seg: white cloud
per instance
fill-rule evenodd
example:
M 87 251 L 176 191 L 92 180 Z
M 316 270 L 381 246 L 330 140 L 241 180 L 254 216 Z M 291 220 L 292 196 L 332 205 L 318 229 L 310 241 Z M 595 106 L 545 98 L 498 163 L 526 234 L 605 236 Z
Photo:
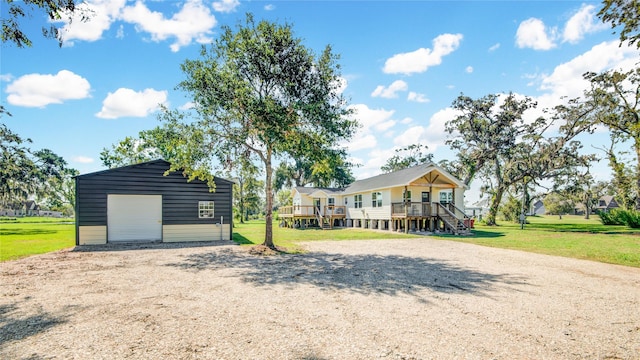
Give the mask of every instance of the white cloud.
M 412 101 L 422 103 L 427 103 L 431 100 L 427 98 L 426 95 L 414 92 L 409 92 L 407 98 L 408 101 Z
M 346 78 L 342 77 L 338 77 L 338 78 L 335 84 L 334 85 L 337 94 L 342 94 L 346 89 L 348 85 L 348 82 Z
M 357 104 L 349 106 L 354 112 L 352 118 L 357 120 L 361 126 L 357 131 L 353 138 L 348 142 L 341 144 L 349 149 L 350 152 L 366 149 L 373 148 L 377 145 L 376 135 L 393 127 L 397 122 L 392 119 L 394 112 L 393 110 L 375 109 L 370 109 L 366 104 Z
M 556 28 L 547 29 L 544 23 L 539 19 L 535 18 L 531 18 L 524 21 L 519 25 L 516 35 L 516 45 L 520 48 L 531 48 L 535 50 L 550 50 L 556 46 L 554 42 L 556 32 Z
M 87 163 L 93 163 L 94 161 L 94 159 L 89 157 L 83 156 L 76 156 L 72 158 L 72 160 L 73 162 L 86 164 Z
M 409 124 L 413 122 L 413 119 L 409 117 L 406 117 L 399 122 L 406 125 Z
M 14 78 L 12 74 L 0 74 L 0 81 L 4 82 L 8 82 L 12 80 Z
M 401 80 L 395 80 L 392 84 L 385 88 L 384 86 L 380 85 L 371 93 L 371 97 L 394 98 L 398 98 L 398 91 L 407 91 L 408 87 L 407 83 Z
M 170 45 L 171 51 L 176 52 L 182 47 L 189 45 L 194 41 L 200 43 L 205 43 L 211 41 L 212 28 L 216 25 L 217 21 L 208 8 L 199 0 L 190 0 L 184 4 L 183 8 L 169 19 L 165 18 L 163 14 L 159 12 L 154 12 L 148 9 L 145 4 L 139 1 L 133 6 L 129 6 L 123 9 L 122 14 L 122 19 L 128 22 L 135 24 L 137 31 L 143 31 L 151 34 L 151 39 L 157 42 L 172 38 L 176 39 L 174 43 Z
M 408 74 L 425 72 L 429 67 L 441 64 L 443 57 L 451 53 L 457 49 L 463 37 L 462 34 L 441 34 L 433 40 L 433 49 L 421 48 L 412 52 L 397 54 L 386 60 L 383 70 L 386 73 L 397 73 Z
M 220 0 L 222 1 L 217 1 L 212 4 L 215 11 L 219 12 L 228 13 L 235 11 L 235 10 L 240 4 L 241 3 L 237 0 Z
M 141 92 L 137 92 L 133 90 L 125 88 L 120 88 L 113 93 L 109 93 L 103 101 L 103 105 L 101 111 L 95 115 L 100 118 L 113 119 L 123 117 L 145 117 L 158 109 L 160 104 L 166 104 L 167 100 L 167 91 L 159 91 L 152 89 L 146 89 Z
M 446 108 L 435 113 L 429 120 L 429 124 L 426 126 L 417 125 L 410 127 L 394 139 L 394 144 L 399 147 L 404 147 L 413 144 L 419 143 L 427 146 L 429 152 L 435 152 L 439 147 L 444 145 L 448 135 L 445 129 L 446 122 L 453 119 L 458 115 L 457 111 L 451 108 Z
M 563 41 L 573 43 L 575 43 L 581 40 L 585 34 L 596 32 L 607 28 L 607 24 L 600 21 L 596 16 L 596 6 L 583 4 L 579 11 L 568 20 L 565 26 L 563 34 Z
M 56 75 L 46 74 L 29 74 L 20 77 L 7 86 L 6 91 L 8 94 L 7 101 L 12 105 L 28 107 L 44 107 L 50 104 L 59 104 L 67 100 L 81 99 L 90 97 L 90 84 L 86 79 L 68 70 L 61 70 Z
M 120 25 L 117 31 L 116 38 L 121 39 L 125 38 L 124 37 L 124 26 L 122 25 Z
M 469 73 L 473 73 L 474 69 L 472 66 L 468 66 L 465 68 L 465 72 Z
M 193 102 L 187 102 L 179 107 L 179 110 L 183 110 L 182 111 L 191 109 L 195 107 L 195 103 Z
M 490 51 L 488 52 L 492 52 L 500 48 L 500 43 L 497 43 L 495 44 L 488 49 Z
M 69 14 L 65 15 L 61 21 L 65 23 L 61 30 L 61 33 L 65 46 L 73 46 L 73 40 L 94 41 L 101 39 L 103 34 L 119 16 L 121 11 L 125 6 L 127 0 L 95 0 L 79 3 L 78 10 L 69 16 Z M 89 21 L 82 21 L 83 14 L 89 17 Z
M 275 9 L 275 5 L 271 4 L 269 4 L 264 6 L 264 10 L 269 11 L 271 11 Z
M 542 78 L 540 90 L 548 91 L 552 97 L 558 99 L 564 96 L 571 98 L 582 95 L 583 91 L 588 88 L 588 82 L 581 76 L 586 72 L 590 71 L 598 73 L 612 69 L 620 69 L 627 71 L 633 68 L 638 60 L 637 51 L 634 47 L 624 46 L 618 46 L 619 42 L 615 41 L 605 42 L 596 45 L 590 50 L 581 55 L 576 57 L 568 62 L 558 65 L 551 74 Z

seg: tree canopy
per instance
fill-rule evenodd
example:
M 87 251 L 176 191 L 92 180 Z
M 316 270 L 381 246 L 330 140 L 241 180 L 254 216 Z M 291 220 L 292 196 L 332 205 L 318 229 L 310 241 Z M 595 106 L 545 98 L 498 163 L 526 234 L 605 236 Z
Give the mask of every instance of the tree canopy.
M 603 0 L 603 8 L 599 11 L 598 16 L 606 23 L 610 23 L 612 28 L 622 28 L 619 34 L 621 45 L 624 41 L 629 40 L 629 44 L 633 46 L 634 42 L 639 49 L 640 47 L 640 33 L 639 29 L 640 23 L 640 1 L 636 0 Z
M 542 180 L 556 178 L 575 170 L 576 166 L 586 165 L 594 157 L 579 154 L 581 143 L 571 140 L 574 136 L 552 136 L 547 133 L 554 119 L 539 118 L 527 123 L 523 118 L 524 112 L 538 105 L 529 98 L 520 98 L 511 93 L 502 97 L 498 95 L 488 95 L 476 100 L 461 94 L 453 103 L 452 107 L 462 114 L 446 123 L 447 131 L 453 136 L 446 142 L 458 153 L 459 163 L 468 165 L 467 178 L 472 179 L 477 175 L 482 177 L 486 185 L 482 187 L 482 191 L 490 195 L 490 206 L 486 221 L 489 225 L 496 225 L 496 216 L 504 194 L 510 188 L 526 191 L 531 184 L 539 185 Z
M 169 147 L 175 155 L 172 167 L 196 170 L 209 166 L 215 160 L 224 167 L 230 167 L 242 157 L 257 156 L 265 175 L 265 214 L 266 226 L 264 246 L 274 247 L 272 227 L 273 189 L 273 161 L 301 158 L 317 158 L 338 150 L 338 142 L 348 140 L 356 130 L 357 122 L 349 118 L 350 113 L 346 100 L 339 91 L 340 78 L 338 58 L 329 45 L 318 55 L 303 45 L 301 39 L 295 37 L 291 24 L 282 25 L 264 21 L 256 22 L 251 14 L 247 14 L 246 20 L 234 29 L 224 26 L 218 39 L 209 47 L 203 47 L 199 58 L 185 61 L 181 67 L 187 78 L 177 86 L 192 98 L 194 106 L 190 111 L 166 111 L 163 117 L 165 127 L 181 135 Z
M 432 161 L 433 159 L 433 154 L 427 153 L 423 153 L 423 150 L 427 150 L 428 146 L 421 144 L 412 144 L 402 148 L 395 150 L 395 155 L 388 159 L 386 163 L 380 169 L 385 173 L 393 172 Z
M 77 1 L 71 0 L 24 0 L 20 1 L 6 0 L 2 0 L 3 6 L 8 7 L 2 12 L 8 15 L 0 19 L 2 26 L 2 30 L 0 37 L 3 43 L 9 42 L 14 44 L 19 47 L 30 47 L 32 43 L 28 36 L 24 33 L 20 24 L 23 18 L 33 16 L 33 13 L 44 12 L 48 20 L 47 25 L 42 27 L 42 33 L 45 37 L 57 39 L 61 47 L 62 44 L 62 34 L 54 22 L 62 20 L 65 13 L 71 22 L 71 14 L 79 14 L 80 21 L 88 21 L 92 13 L 86 8 L 77 8 Z

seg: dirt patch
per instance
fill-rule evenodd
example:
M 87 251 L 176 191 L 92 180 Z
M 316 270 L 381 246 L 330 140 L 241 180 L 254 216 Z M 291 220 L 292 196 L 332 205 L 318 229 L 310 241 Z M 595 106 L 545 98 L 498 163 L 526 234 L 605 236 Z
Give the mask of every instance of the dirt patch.
M 304 244 L 307 254 L 263 256 L 249 254 L 249 248 L 223 244 L 158 244 L 85 247 L 0 264 L 0 359 L 90 359 L 94 358 L 169 359 L 419 359 L 447 358 L 478 359 L 603 358 L 640 359 L 640 269 L 491 248 L 426 238 L 414 240 L 316 242 Z

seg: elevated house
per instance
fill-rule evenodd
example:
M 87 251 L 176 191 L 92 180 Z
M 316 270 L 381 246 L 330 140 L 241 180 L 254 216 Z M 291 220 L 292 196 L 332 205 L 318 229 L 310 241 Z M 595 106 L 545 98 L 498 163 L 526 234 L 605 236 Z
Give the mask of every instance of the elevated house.
M 421 165 L 357 181 L 343 189 L 329 188 L 299 187 L 292 189 L 293 205 L 280 208 L 279 215 L 284 226 L 294 227 L 318 226 L 326 229 L 338 226 L 397 231 L 432 231 L 439 230 L 454 233 L 465 233 L 469 231 L 470 219 L 464 212 L 464 193 L 466 186 L 458 179 L 442 168 L 432 163 L 427 163 Z

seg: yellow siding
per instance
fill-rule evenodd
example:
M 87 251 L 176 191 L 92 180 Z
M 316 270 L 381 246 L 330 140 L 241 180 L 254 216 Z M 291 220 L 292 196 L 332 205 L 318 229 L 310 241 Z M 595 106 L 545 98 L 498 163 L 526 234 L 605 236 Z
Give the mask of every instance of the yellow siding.
M 79 245 L 93 245 L 106 244 L 107 240 L 107 226 L 79 226 Z
M 163 225 L 163 242 L 177 242 L 200 241 L 230 240 L 230 224 L 223 224 L 222 226 L 214 224 L 197 224 L 193 225 Z

